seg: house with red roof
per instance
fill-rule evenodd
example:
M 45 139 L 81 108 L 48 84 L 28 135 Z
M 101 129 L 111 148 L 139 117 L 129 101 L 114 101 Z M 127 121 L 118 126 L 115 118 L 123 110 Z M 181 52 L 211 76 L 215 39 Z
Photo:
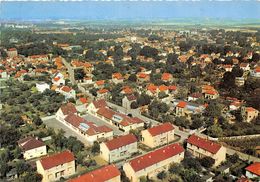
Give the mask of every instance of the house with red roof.
M 63 86 L 59 87 L 55 90 L 65 96 L 65 98 L 66 100 L 71 98 L 75 99 L 76 97 L 76 91 L 72 88 L 68 86 Z
M 69 102 L 70 103 L 66 103 L 62 105 L 61 106 L 57 112 L 56 115 L 56 119 L 60 121 L 65 122 L 65 120 L 64 120 L 66 116 L 68 116 L 70 114 L 77 114 L 77 110 L 74 104 Z
M 98 99 L 100 100 L 95 100 L 92 102 L 87 106 L 87 110 L 90 114 L 94 114 L 95 115 L 99 109 L 103 107 L 107 107 L 106 101 L 103 99 Z
M 141 131 L 142 139 L 142 143 L 152 148 L 154 148 L 162 145 L 167 144 L 173 141 L 174 139 L 174 128 L 172 124 L 168 122 L 155 126 L 154 126 L 148 129 Z
M 220 144 L 201 137 L 196 135 L 191 135 L 187 140 L 187 150 L 192 153 L 195 157 L 201 158 L 206 157 L 210 157 L 215 160 L 214 166 L 218 166 L 219 165 L 224 161 L 226 160 L 226 148 Z
M 100 146 L 100 156 L 106 161 L 110 163 L 124 159 L 131 157 L 134 153 L 138 152 L 137 145 L 137 138 L 132 134 L 128 134 L 126 135 L 120 136 L 116 138 L 110 140 L 106 142 L 101 143 Z
M 18 53 L 16 48 L 11 48 L 7 50 L 7 53 L 8 57 L 13 58 L 18 56 Z
M 75 114 L 68 114 L 70 115 L 66 116 L 64 120 L 66 125 L 73 130 L 86 139 L 90 144 L 94 143 L 94 141 L 101 141 L 105 139 L 111 139 L 113 136 L 113 130 L 110 128 L 104 125 L 98 126 L 93 122 L 88 121 L 85 119 Z
M 260 78 L 260 66 L 257 66 L 259 67 L 255 67 L 251 72 L 250 75 L 253 77 Z
M 246 63 L 244 62 L 240 64 L 240 68 L 244 71 L 249 71 L 250 70 L 250 66 L 249 63 Z
M 146 154 L 133 159 L 129 161 L 123 165 L 123 171 L 124 169 L 126 175 L 130 180 L 132 182 L 138 182 L 140 181 L 140 177 L 145 176 L 149 177 L 151 179 L 155 177 L 156 177 L 156 175 L 162 171 L 166 170 L 166 172 L 169 168 L 170 164 L 175 163 L 180 163 L 184 158 L 184 149 L 181 145 L 176 143 L 177 144 L 172 144 L 153 151 Z
M 259 180 L 260 180 L 260 162 L 256 162 L 250 165 L 245 168 L 246 172 L 246 177 L 250 178 L 251 179 L 255 179 L 255 178 Z
M 18 141 L 18 145 L 21 149 L 23 154 L 24 159 L 27 160 L 34 158 L 40 157 L 46 155 L 47 153 L 47 148 L 43 141 L 39 140 L 30 136 L 25 138 L 24 138 Z
M 145 82 L 150 81 L 150 75 L 148 73 L 140 72 L 138 73 L 137 74 L 137 81 L 138 83 L 142 83 Z
M 259 111 L 256 109 L 252 107 L 247 107 L 243 106 L 242 108 L 241 106 L 241 115 L 242 117 L 244 122 L 250 122 L 256 118 L 258 117 Z
M 94 87 L 97 88 L 103 88 L 105 85 L 105 80 L 99 80 L 95 82 Z
M 104 88 L 100 89 L 97 91 L 97 98 L 100 99 L 104 99 L 108 98 L 109 94 L 109 90 Z
M 42 182 L 48 182 L 59 181 L 61 177 L 65 178 L 75 174 L 75 161 L 74 154 L 71 152 L 69 150 L 54 154 L 50 156 L 45 157 L 37 161 L 36 160 L 37 172 L 43 176 Z
M 112 76 L 112 82 L 116 84 L 121 83 L 123 83 L 124 79 L 124 78 L 121 73 L 113 73 Z
M 64 76 L 62 73 L 58 72 L 59 73 L 56 73 L 52 79 L 53 86 L 54 85 L 58 86 L 65 85 L 65 81 Z
M 105 166 L 87 173 L 80 176 L 76 178 L 69 180 L 69 182 L 119 182 L 121 181 L 120 176 L 121 174 L 117 167 L 114 165 L 108 165 L 106 166 Z
M 168 73 L 163 73 L 161 77 L 161 80 L 165 82 L 169 82 L 173 81 L 173 77 L 172 74 Z

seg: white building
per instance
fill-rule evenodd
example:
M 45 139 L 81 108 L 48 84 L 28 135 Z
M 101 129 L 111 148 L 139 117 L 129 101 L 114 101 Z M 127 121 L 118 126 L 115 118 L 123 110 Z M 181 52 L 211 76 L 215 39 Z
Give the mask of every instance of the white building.
M 49 84 L 42 82 L 44 83 L 36 83 L 36 89 L 40 92 L 42 93 L 43 92 L 47 89 L 50 89 L 50 85 L 47 85 Z

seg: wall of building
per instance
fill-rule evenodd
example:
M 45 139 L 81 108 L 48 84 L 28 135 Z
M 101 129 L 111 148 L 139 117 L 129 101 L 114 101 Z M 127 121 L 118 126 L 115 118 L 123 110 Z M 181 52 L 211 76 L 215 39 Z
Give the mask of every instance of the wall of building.
M 35 158 L 46 155 L 47 154 L 47 150 L 46 146 L 41 146 L 43 147 L 40 147 L 26 151 L 25 151 L 23 155 L 25 157 L 23 158 L 27 160 L 30 159 Z

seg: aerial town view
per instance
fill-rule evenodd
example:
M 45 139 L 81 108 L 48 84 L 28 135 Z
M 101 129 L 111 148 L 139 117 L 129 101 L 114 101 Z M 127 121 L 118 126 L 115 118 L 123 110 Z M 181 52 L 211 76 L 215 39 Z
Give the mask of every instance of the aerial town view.
M 166 182 L 260 182 L 260 1 L 100 1 L 96 1 L 69 2 L 53 1 L 45 2 L 23 1 L 15 2 L 1 1 L 0 9 L 0 181 L 29 182 Z

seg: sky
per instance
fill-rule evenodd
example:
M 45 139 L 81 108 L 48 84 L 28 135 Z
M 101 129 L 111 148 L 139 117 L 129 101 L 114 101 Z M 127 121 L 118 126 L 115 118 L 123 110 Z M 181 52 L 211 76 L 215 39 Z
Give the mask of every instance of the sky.
M 260 1 L 255 0 L 249 1 L 240 1 L 236 0 L 230 1 L 221 0 L 215 1 L 207 1 L 203 0 L 199 1 L 165 1 L 167 0 L 159 1 L 119 1 L 97 0 L 95 1 L 71 2 L 57 1 L 39 2 L 35 1 L 0 1 L 1 6 L 0 17 L 1 20 L 55 20 L 60 19 L 83 20 L 137 20 L 135 19 L 144 20 L 170 19 L 179 18 L 210 18 L 233 19 L 260 19 Z

